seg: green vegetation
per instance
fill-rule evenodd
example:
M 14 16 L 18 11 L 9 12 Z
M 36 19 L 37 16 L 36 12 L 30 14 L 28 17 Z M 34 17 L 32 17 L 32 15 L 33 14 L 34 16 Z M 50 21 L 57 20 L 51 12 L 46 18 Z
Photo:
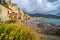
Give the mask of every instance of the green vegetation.
M 12 23 L 16 23 L 16 20 L 7 20 L 9 21 L 5 21 L 5 23 L 9 24 Z
M 4 23 L 0 23 L 0 40 L 38 40 L 36 36 L 34 36 L 34 34 L 30 31 L 32 30 L 28 30 L 30 29 L 24 26 L 19 25 L 21 24 L 16 24 L 8 23 L 10 24 Z
M 41 14 L 35 13 L 37 14 L 28 14 L 32 17 L 40 17 L 49 18 L 60 19 L 60 16 L 48 14 L 49 15 Z

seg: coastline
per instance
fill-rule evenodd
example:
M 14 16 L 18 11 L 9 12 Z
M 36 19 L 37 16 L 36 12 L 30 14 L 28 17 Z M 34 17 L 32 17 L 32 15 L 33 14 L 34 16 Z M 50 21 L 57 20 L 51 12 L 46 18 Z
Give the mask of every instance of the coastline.
M 37 26 L 36 27 L 37 24 L 32 23 L 31 22 L 32 26 L 29 26 L 28 23 L 26 25 L 30 28 L 32 32 L 38 35 L 39 40 L 60 40 L 60 36 L 56 35 L 51 35 L 42 33 L 41 34 L 39 30 L 41 29 Z M 41 20 L 43 20 L 42 18 Z M 37 21 L 37 23 L 38 23 L 38 22 Z M 34 25 L 33 26 L 33 24 L 34 24 Z M 42 27 L 42 26 L 41 25 L 41 27 Z
M 29 27 L 33 33 L 37 34 L 37 35 L 39 39 L 40 40 L 60 40 L 60 36 L 52 35 L 43 34 L 38 32 L 39 28 L 39 27 L 32 25 L 34 26 L 29 26 Z

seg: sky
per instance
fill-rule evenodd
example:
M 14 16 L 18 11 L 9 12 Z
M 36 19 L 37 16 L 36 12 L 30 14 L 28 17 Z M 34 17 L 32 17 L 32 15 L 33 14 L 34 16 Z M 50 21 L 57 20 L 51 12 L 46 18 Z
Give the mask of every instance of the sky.
M 29 13 L 33 14 L 37 13 L 42 14 L 49 14 L 56 15 L 60 16 L 60 0 L 12 0 L 12 3 L 16 3 L 18 6 L 20 8 L 26 12 Z

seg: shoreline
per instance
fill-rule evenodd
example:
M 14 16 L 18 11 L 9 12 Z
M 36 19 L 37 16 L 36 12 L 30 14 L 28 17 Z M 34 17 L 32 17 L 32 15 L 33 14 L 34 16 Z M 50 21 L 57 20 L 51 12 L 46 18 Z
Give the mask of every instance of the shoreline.
M 31 22 L 32 26 L 29 26 L 27 22 L 22 23 L 29 28 L 32 32 L 38 36 L 39 40 L 60 40 L 60 36 L 56 35 L 52 35 L 40 33 L 40 31 L 37 31 L 41 29 L 37 26 L 33 25 L 33 22 L 32 24 Z M 37 24 L 36 23 L 36 25 L 37 25 Z M 41 25 L 41 27 L 42 27 L 42 26 Z
M 39 39 L 40 40 L 53 40 L 51 39 L 55 40 L 53 39 L 58 40 L 56 39 L 60 40 L 60 36 L 53 35 L 41 34 L 36 31 L 40 28 L 33 26 L 28 27 L 32 30 L 32 32 L 37 34 Z

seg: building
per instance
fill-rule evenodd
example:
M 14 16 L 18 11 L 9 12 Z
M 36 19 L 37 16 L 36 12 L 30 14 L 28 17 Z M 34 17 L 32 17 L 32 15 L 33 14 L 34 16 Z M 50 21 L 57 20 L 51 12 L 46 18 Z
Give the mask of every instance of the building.
M 10 9 L 5 1 L 6 0 L 0 0 L 0 17 L 1 21 L 3 21 L 10 20 L 9 15 L 10 12 L 11 14 L 12 9 Z
M 17 6 L 17 4 L 12 4 L 12 5 L 8 7 L 11 9 L 12 9 L 12 13 L 8 14 L 11 16 L 8 17 L 14 20 L 18 20 L 19 16 L 20 16 L 19 13 L 20 10 L 19 9 Z
M 20 8 L 20 14 L 22 22 L 24 19 L 24 13 Z
M 6 7 L 5 6 L 0 4 L 0 17 L 2 21 L 8 20 L 9 18 L 9 14 L 8 16 L 9 12 L 11 13 L 12 10 L 10 8 Z
M 18 8 L 17 4 L 13 4 L 9 7 L 12 9 L 12 14 L 10 14 L 10 18 L 14 20 L 18 20 L 16 21 L 20 20 L 21 21 L 28 20 L 27 17 L 28 19 L 28 14 L 25 14 L 22 10 Z
M 31 17 L 30 16 L 22 11 L 22 10 L 18 8 L 17 4 L 15 4 L 11 3 L 11 0 L 0 0 L 0 17 L 1 21 L 11 20 L 22 21 L 27 20 Z

